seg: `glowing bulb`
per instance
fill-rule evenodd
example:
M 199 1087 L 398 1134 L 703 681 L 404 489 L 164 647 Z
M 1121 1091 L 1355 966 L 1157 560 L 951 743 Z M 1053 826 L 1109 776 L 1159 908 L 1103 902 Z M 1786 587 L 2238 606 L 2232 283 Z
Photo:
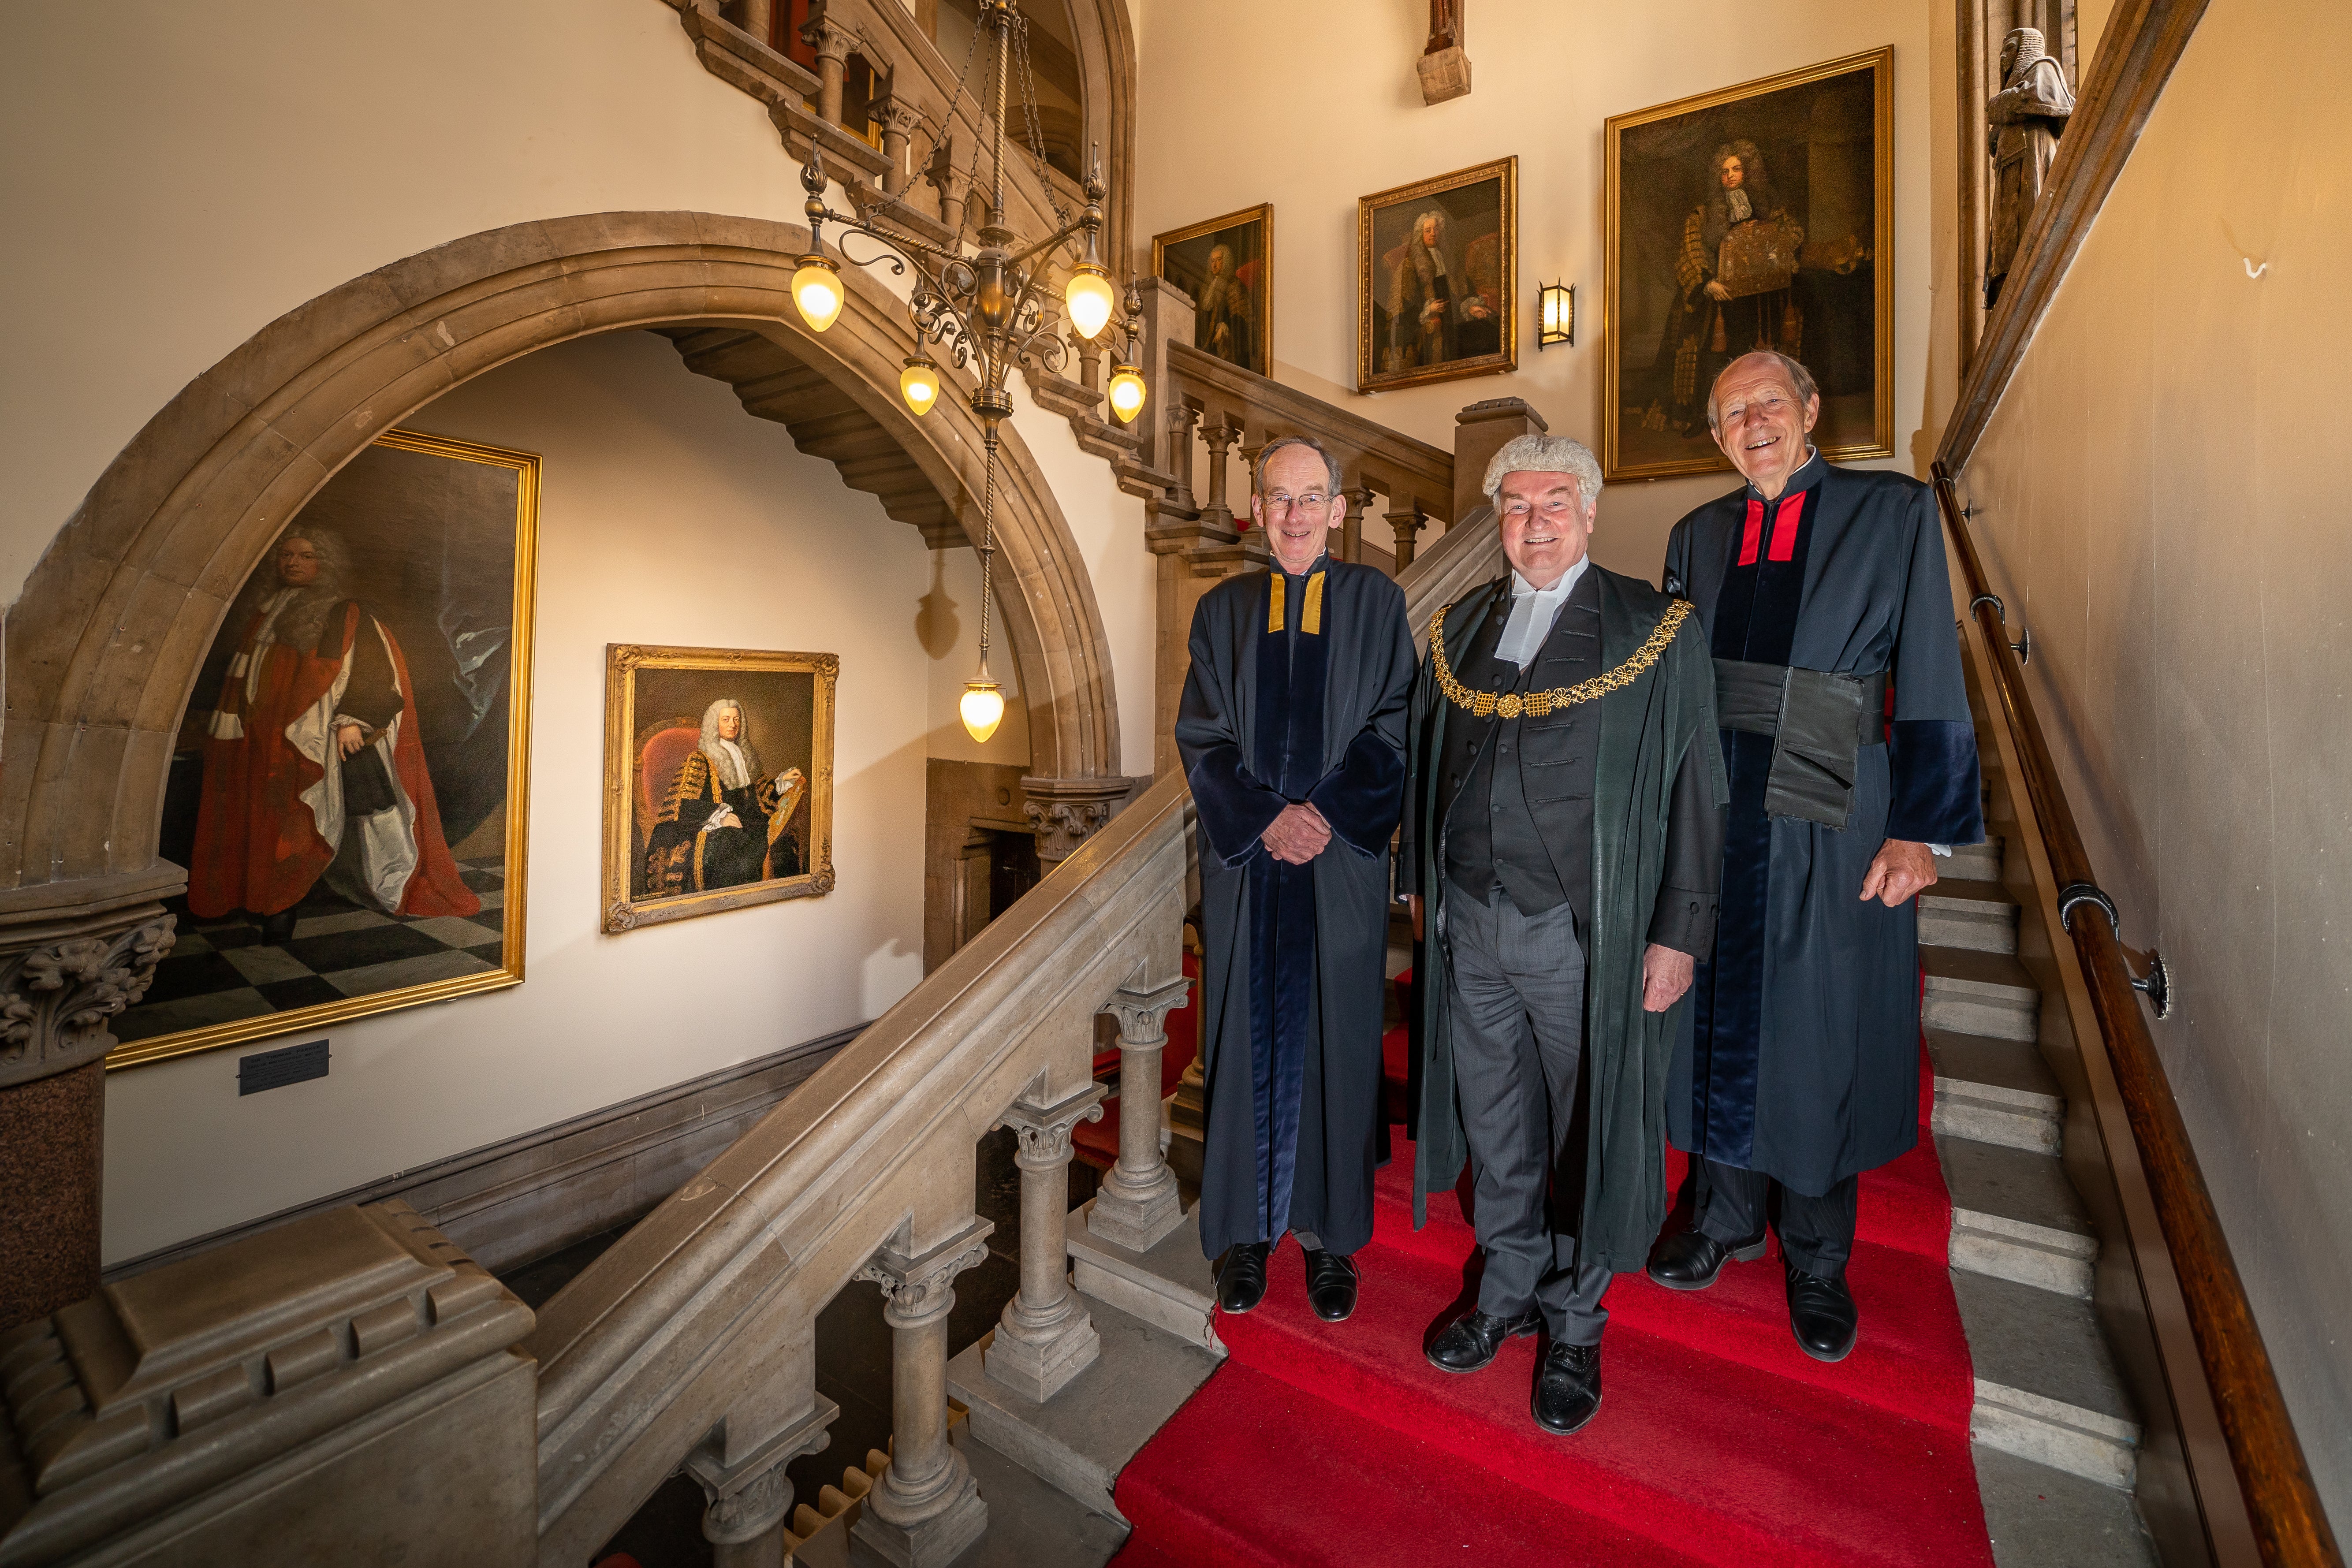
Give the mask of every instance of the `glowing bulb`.
M 1089 341 L 1098 335 L 1109 320 L 1115 302 L 1115 294 L 1106 270 L 1098 265 L 1083 264 L 1073 271 L 1066 289 L 1066 300 L 1072 322 L 1079 336 Z
M 1138 368 L 1130 364 L 1116 365 L 1108 388 L 1109 403 L 1114 413 L 1122 423 L 1131 422 L 1143 406 L 1146 399 L 1146 386 Z
M 804 257 L 794 275 L 792 287 L 795 302 L 805 322 L 814 331 L 821 332 L 829 328 L 839 316 L 845 300 L 844 287 L 834 262 L 817 256 Z
M 969 683 L 960 701 L 961 717 L 966 730 L 975 742 L 985 742 L 995 731 L 1003 718 L 1004 703 L 1001 686 L 986 678 L 985 670 Z
M 906 361 L 900 380 L 902 395 L 910 410 L 919 416 L 927 413 L 935 404 L 940 393 L 940 374 L 938 366 L 928 359 L 919 356 Z

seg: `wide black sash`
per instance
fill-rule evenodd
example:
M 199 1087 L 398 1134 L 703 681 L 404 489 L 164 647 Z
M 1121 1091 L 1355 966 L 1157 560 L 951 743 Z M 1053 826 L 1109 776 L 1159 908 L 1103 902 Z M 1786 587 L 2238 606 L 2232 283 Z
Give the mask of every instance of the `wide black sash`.
M 1864 746 L 1885 743 L 1885 670 L 1857 676 L 1784 666 L 1718 658 L 1715 662 L 1718 724 L 1724 729 L 1775 737 L 1772 760 L 1766 784 L 1765 804 L 1768 815 L 1813 821 L 1842 830 L 1850 825 L 1858 752 Z

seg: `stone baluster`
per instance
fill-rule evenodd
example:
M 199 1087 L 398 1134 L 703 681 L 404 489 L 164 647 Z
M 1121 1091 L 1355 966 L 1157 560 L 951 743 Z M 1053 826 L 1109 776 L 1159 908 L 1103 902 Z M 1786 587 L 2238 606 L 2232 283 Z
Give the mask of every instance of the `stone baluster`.
M 782 1529 L 793 1505 L 793 1489 L 786 1472 L 787 1461 L 777 1463 L 726 1494 L 709 1497 L 702 1520 L 703 1537 L 713 1546 L 715 1568 L 782 1568 L 786 1559 Z
M 1227 418 L 1221 416 L 1218 424 L 1202 427 L 1202 435 L 1208 447 L 1207 499 L 1202 512 L 1202 521 L 1227 529 L 1234 527 L 1234 516 L 1226 502 L 1229 450 L 1244 433 Z
M 960 165 L 956 155 L 961 142 L 956 136 L 942 135 L 924 175 L 939 194 L 940 221 L 950 236 L 960 240 L 965 229 L 972 181 L 969 162 Z
M 714 1547 L 716 1568 L 781 1568 L 786 1557 L 782 1531 L 793 1507 L 794 1491 L 786 1468 L 797 1457 L 824 1450 L 839 1407 L 815 1391 L 814 1323 L 779 1338 L 769 1336 L 757 1362 L 739 1364 L 737 1402 L 724 1420 L 688 1458 L 684 1468 L 703 1489 L 707 1501 L 701 1527 L 706 1540 Z
M 1159 1112 L 1166 1013 L 1184 1004 L 1192 982 L 1181 976 L 1157 984 L 1122 986 L 1107 1005 L 1120 1019 L 1120 1132 L 1118 1162 L 1100 1187 L 1088 1220 L 1087 1230 L 1098 1239 L 1138 1252 L 1147 1251 L 1182 1222 L 1176 1178 L 1160 1149 Z
M 773 47 L 773 0 L 740 0 L 739 26 L 761 44 Z
M 1408 505 L 1404 510 L 1389 511 L 1385 515 L 1394 532 L 1395 545 L 1395 570 L 1401 574 L 1413 560 L 1417 534 L 1426 517 L 1425 512 L 1417 501 Z
M 1360 563 L 1362 556 L 1362 523 L 1374 500 L 1375 493 L 1367 486 L 1360 484 L 1341 491 L 1346 509 L 1342 525 L 1342 559 L 1351 563 Z
M 1066 1240 L 1072 1134 L 1076 1121 L 1100 1120 L 1105 1087 L 1090 1083 L 1084 1090 L 1051 1104 L 1018 1100 L 1000 1121 L 1018 1131 L 1021 1177 L 1020 1285 L 983 1356 L 983 1369 L 994 1379 L 1036 1403 L 1048 1400 L 1097 1358 L 1100 1342 L 1090 1318 L 1069 1286 Z
M 1169 451 L 1166 468 L 1175 479 L 1169 491 L 1170 503 L 1181 511 L 1198 514 L 1192 487 L 1194 427 L 1203 416 L 1200 405 L 1179 399 L 1168 409 Z
M 1100 394 L 1104 388 L 1102 374 L 1104 345 L 1102 340 L 1082 338 L 1073 327 L 1067 338 L 1078 361 L 1080 384 L 1090 392 Z
M 1197 1053 L 1192 1062 L 1188 1065 L 1168 1106 L 1171 1137 L 1167 1154 L 1168 1163 L 1181 1179 L 1198 1186 L 1203 1176 L 1205 1137 L 1205 1071 Z
M 892 1454 L 890 1463 L 867 1497 L 853 1532 L 856 1540 L 896 1568 L 941 1568 L 978 1540 L 986 1528 L 987 1512 L 965 1458 L 947 1441 L 948 1318 L 954 1302 L 953 1278 L 985 1259 L 992 1222 L 975 1218 L 940 1243 L 913 1255 L 904 1228 L 856 1276 L 877 1283 L 887 1299 L 885 1318 L 893 1331 Z
M 900 196 L 914 181 L 914 172 L 908 167 L 908 150 L 913 135 L 921 123 L 922 114 L 912 102 L 894 91 L 890 95 L 874 103 L 869 110 L 870 118 L 883 128 L 884 152 L 889 162 L 881 181 L 887 195 Z
M 821 2 L 801 31 L 802 37 L 816 52 L 819 80 L 818 116 L 827 123 L 841 125 L 844 104 L 844 80 L 846 58 L 858 49 L 861 41 L 856 33 L 827 16 L 828 7 Z

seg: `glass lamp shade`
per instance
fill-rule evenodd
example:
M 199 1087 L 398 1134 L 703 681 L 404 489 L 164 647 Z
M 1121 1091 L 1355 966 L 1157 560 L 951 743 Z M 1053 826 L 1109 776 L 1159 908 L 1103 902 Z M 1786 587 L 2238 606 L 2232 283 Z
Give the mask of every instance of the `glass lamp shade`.
M 838 317 L 845 301 L 845 292 L 835 265 L 828 259 L 814 255 L 803 258 L 792 284 L 794 300 L 805 322 L 814 331 L 821 332 L 829 328 Z
M 961 718 L 968 732 L 975 742 L 985 742 L 995 731 L 1003 720 L 1004 702 L 1001 686 L 987 678 L 984 668 L 981 674 L 969 682 L 960 702 Z
M 1539 291 L 1538 349 L 1555 344 L 1572 344 L 1574 326 L 1574 289 L 1564 284 L 1542 286 Z
M 1130 364 L 1116 365 L 1108 388 L 1108 400 L 1113 412 L 1122 423 L 1131 422 L 1143 406 L 1146 399 L 1146 386 L 1138 368 Z
M 927 358 L 919 356 L 906 361 L 900 380 L 902 396 L 911 411 L 919 416 L 929 412 L 938 399 L 940 384 L 939 367 Z
M 1108 321 L 1115 304 L 1115 293 L 1106 270 L 1098 265 L 1086 263 L 1074 269 L 1066 289 L 1066 300 L 1072 324 L 1081 338 L 1091 340 L 1097 336 Z

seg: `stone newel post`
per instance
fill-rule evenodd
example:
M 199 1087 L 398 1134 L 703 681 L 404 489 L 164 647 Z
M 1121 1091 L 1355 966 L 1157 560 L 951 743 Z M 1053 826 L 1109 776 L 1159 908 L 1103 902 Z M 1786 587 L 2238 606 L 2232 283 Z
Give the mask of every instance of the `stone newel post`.
M 1138 1252 L 1147 1251 L 1182 1222 L 1176 1179 L 1160 1151 L 1159 1109 L 1165 1014 L 1184 1003 L 1191 982 L 1181 976 L 1149 987 L 1122 987 L 1108 1005 L 1120 1019 L 1120 1097 L 1119 1152 L 1115 1167 L 1101 1185 L 1088 1222 L 1088 1230 L 1098 1239 Z
M 988 1375 L 1039 1404 L 1050 1398 L 1097 1358 L 1100 1343 L 1088 1313 L 1079 1304 L 1067 1279 L 1066 1230 L 1072 1135 L 1076 1121 L 1100 1120 L 1104 1086 L 1093 1084 L 1050 1107 L 1024 1100 L 1014 1104 L 1001 1121 L 1019 1132 L 1021 1181 L 1020 1286 L 982 1358 Z
M 870 1493 L 853 1533 L 856 1540 L 897 1568 L 944 1568 L 985 1531 L 987 1512 L 965 1458 L 948 1443 L 947 1432 L 948 1317 L 954 1301 L 952 1280 L 958 1273 L 984 1260 L 992 1222 L 977 1219 L 917 1257 L 904 1250 L 905 1232 L 887 1245 L 856 1276 L 878 1283 L 887 1298 L 885 1317 L 893 1331 L 893 1439 L 891 1462 Z

